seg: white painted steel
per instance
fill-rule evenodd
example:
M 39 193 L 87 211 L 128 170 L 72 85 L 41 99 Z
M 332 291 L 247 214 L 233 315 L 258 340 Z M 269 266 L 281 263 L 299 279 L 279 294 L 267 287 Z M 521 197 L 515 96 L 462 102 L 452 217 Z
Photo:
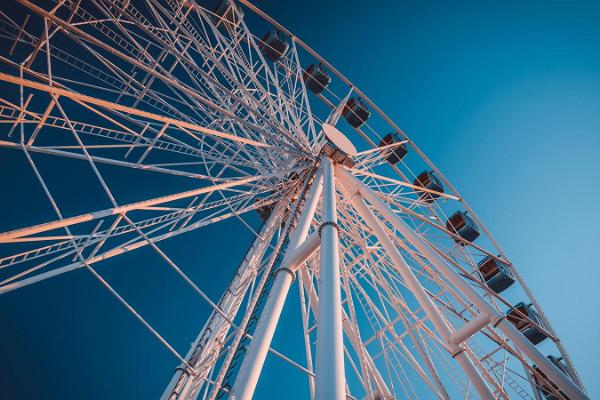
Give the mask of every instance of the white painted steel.
M 276 329 L 278 321 L 284 306 L 285 300 L 293 279 L 292 273 L 286 270 L 278 269 L 277 275 L 262 311 L 260 321 L 256 327 L 253 338 L 238 374 L 230 395 L 230 399 L 234 400 L 247 400 L 252 399 L 264 362 L 266 358 L 269 346 Z
M 310 239 L 306 239 L 322 190 L 322 174 L 320 169 L 315 178 L 308 196 L 301 212 L 297 226 L 291 237 L 286 253 L 278 270 L 272 287 L 267 298 L 254 332 L 254 336 L 247 349 L 246 355 L 239 370 L 231 391 L 231 399 L 248 400 L 252 398 L 273 337 L 289 290 L 294 278 L 294 273 L 292 268 L 297 269 L 301 262 L 316 250 L 319 239 L 313 234 Z
M 190 397 L 194 381 L 198 381 L 207 377 L 219 354 L 220 344 L 231 327 L 223 317 L 214 311 L 195 340 L 186 356 L 186 360 L 191 363 L 198 373 L 194 376 L 180 366 L 160 399 L 165 400 Z M 249 276 L 253 274 L 269 243 L 267 239 L 271 237 L 277 225 L 281 223 L 285 207 L 280 206 L 276 208 L 264 225 L 234 277 L 219 304 L 230 319 L 234 318 L 240 307 L 250 281 Z
M 336 172 L 343 188 L 344 194 L 374 233 L 406 283 L 408 288 L 415 297 L 420 305 L 425 311 L 428 318 L 445 341 L 449 342 L 452 334 L 440 312 L 394 245 L 385 232 L 380 223 L 362 199 L 362 188 L 358 186 L 344 174 L 342 167 L 338 166 Z M 485 399 L 494 399 L 493 395 L 481 376 L 471 363 L 463 349 L 455 344 L 448 348 L 454 358 L 458 361 L 470 380 L 475 386 L 481 397 Z
M 316 377 L 315 400 L 342 400 L 346 398 L 346 381 L 344 367 L 343 334 L 339 260 L 339 243 L 337 221 L 335 181 L 333 163 L 329 158 L 323 157 L 321 161 L 323 170 L 323 219 L 320 229 L 321 240 L 320 259 L 320 273 L 318 281 L 319 307 L 317 321 Z
M 570 397 L 574 399 L 588 399 L 587 395 L 579 388 L 549 360 L 519 331 L 499 313 L 468 283 L 455 271 L 417 235 L 413 231 L 410 227 L 384 203 L 368 188 L 341 167 L 337 167 L 336 171 L 338 178 L 348 190 L 358 192 L 366 198 L 403 236 L 434 264 L 439 271 L 450 281 L 471 301 L 483 312 L 488 312 L 490 316 L 490 321 L 494 324 L 522 351 L 562 390 Z
M 492 321 L 488 312 L 484 311 L 484 312 L 477 317 L 477 318 L 470 321 L 461 328 L 457 330 L 451 335 L 449 339 L 449 343 L 458 345 L 464 342 L 476 333 L 480 331 L 488 325 Z
M 496 241 L 460 194 L 416 145 L 370 98 L 309 46 L 247 0 L 227 1 L 227 13 L 219 15 L 198 3 L 175 0 L 133 2 L 117 0 L 82 2 L 67 0 L 49 6 L 29 0 L 18 0 L 13 6 L 28 15 L 23 21 L 13 18 L 12 9 L 0 15 L 0 42 L 9 52 L 2 54 L 0 113 L 0 151 L 24 154 L 45 194 L 45 200 L 58 215 L 0 232 L 0 294 L 8 293 L 80 268 L 88 270 L 180 363 L 162 398 L 166 400 L 213 400 L 222 396 L 251 399 L 268 352 L 308 376 L 310 398 L 423 398 L 420 386 L 439 399 L 472 397 L 475 387 L 483 397 L 541 399 L 535 383 L 544 379 L 530 368 L 534 364 L 571 399 L 586 399 L 577 371 L 534 296 Z M 147 246 L 209 306 L 212 313 L 184 359 L 96 270 L 96 264 Z M 256 239 L 219 301 L 210 299 L 202 289 L 206 282 L 193 282 L 158 243 L 228 219 L 237 221 Z M 539 310 L 544 331 L 555 344 L 550 351 L 563 357 L 573 382 L 556 368 L 502 316 L 511 303 L 486 287 L 476 266 L 481 257 L 495 255 L 511 269 L 517 281 L 510 291 Z M 270 346 L 295 272 L 302 278 L 299 287 L 306 366 Z M 96 209 L 62 214 L 64 196 L 56 196 L 52 178 L 69 179 L 69 169 L 35 167 L 38 155 L 74 168 L 91 168 L 91 180 L 72 180 L 82 195 L 99 185 L 105 196 Z M 326 140 L 351 157 L 352 170 L 336 167 L 338 177 L 367 200 L 335 198 L 334 180 L 328 171 L 322 205 L 318 206 L 324 179 L 316 169 Z M 284 241 L 289 243 L 247 350 L 236 376 L 238 346 L 247 338 L 246 327 Z M 457 235 L 446 230 L 443 223 L 456 208 L 468 211 L 483 233 L 477 243 L 456 244 Z M 262 32 L 252 30 L 257 18 L 243 18 L 242 10 L 280 30 L 282 39 L 290 44 L 287 53 L 274 63 L 263 54 Z M 121 172 L 159 176 L 150 196 L 140 185 L 125 202 L 113 176 Z M 341 115 L 349 98 L 362 97 L 373 115 L 351 135 Z M 334 81 L 316 96 L 305 82 L 308 64 L 321 63 Z M 424 169 L 433 171 L 444 183 L 443 193 L 420 187 L 414 179 Z M 386 157 L 401 146 L 412 155 L 391 166 Z M 247 215 L 257 210 L 270 215 L 262 229 Z M 382 137 L 391 132 L 398 133 L 398 141 L 380 147 Z M 435 202 L 422 201 L 424 192 L 436 196 Z M 313 255 L 321 247 L 320 269 Z M 322 225 L 322 236 L 308 231 Z M 313 179 L 311 194 L 300 200 Z M 330 160 L 322 160 L 323 167 L 331 171 Z M 386 201 L 402 214 L 401 218 L 387 206 Z

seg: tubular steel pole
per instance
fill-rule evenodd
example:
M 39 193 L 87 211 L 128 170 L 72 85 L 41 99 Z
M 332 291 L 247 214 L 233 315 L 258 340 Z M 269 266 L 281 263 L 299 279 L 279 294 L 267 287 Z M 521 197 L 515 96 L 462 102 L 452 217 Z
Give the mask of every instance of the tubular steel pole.
M 257 385 L 272 340 L 288 293 L 295 276 L 291 261 L 306 240 L 322 190 L 322 174 L 319 169 L 312 184 L 311 190 L 304 206 L 295 230 L 290 240 L 284 259 L 276 273 L 275 280 L 266 301 L 247 351 L 231 391 L 230 398 L 237 400 L 251 400 Z
M 197 374 L 193 375 L 182 369 L 180 365 L 162 396 L 160 400 L 175 400 L 196 398 L 197 392 L 204 381 L 208 379 L 221 351 L 222 344 L 232 325 L 219 313 L 213 312 L 192 345 L 186 357 L 196 370 Z M 273 235 L 283 220 L 286 206 L 285 202 L 280 202 L 274 208 L 234 276 L 228 288 L 224 293 L 219 303 L 219 307 L 227 314 L 230 320 L 234 320 L 235 316 L 239 311 L 243 298 L 246 294 L 251 281 L 251 276 L 256 270 L 272 240 Z
M 321 238 L 320 263 L 320 274 L 318 282 L 319 305 L 317 321 L 316 368 L 316 379 L 315 400 L 344 400 L 346 396 L 344 362 L 342 313 L 339 259 L 339 244 L 336 205 L 335 182 L 333 165 L 331 160 L 324 155 L 322 159 L 323 175 L 323 219 L 319 231 Z
M 293 273 L 288 269 L 278 269 L 276 278 L 261 314 L 260 322 L 258 323 L 252 340 L 239 372 L 234 383 L 230 396 L 230 400 L 251 400 L 260 376 L 268 351 L 271 342 L 290 287 L 294 279 Z
M 428 318 L 433 324 L 442 337 L 449 345 L 449 349 L 452 353 L 452 355 L 459 363 L 475 387 L 482 399 L 494 400 L 494 397 L 484 380 L 470 361 L 467 354 L 461 346 L 448 343 L 452 333 L 441 315 L 441 314 L 404 259 L 386 233 L 381 224 L 368 207 L 359 192 L 350 190 L 345 186 L 345 182 L 341 179 L 344 195 L 352 204 L 355 209 L 365 222 L 373 231 L 374 235 L 378 238 L 386 253 L 392 260 L 398 271 L 401 275 L 407 286 L 427 315 Z
M 352 192 L 360 192 L 402 235 L 408 241 L 424 256 L 432 263 L 441 274 L 464 294 L 482 313 L 487 312 L 489 316 L 489 323 L 501 330 L 513 343 L 519 349 L 524 352 L 537 367 L 571 399 L 589 399 L 587 395 L 538 350 L 529 340 L 496 310 L 465 280 L 453 269 L 417 234 L 397 215 L 366 186 L 346 170 L 340 167 L 336 171 L 339 181 Z
M 370 370 L 375 380 L 377 388 L 384 397 L 382 398 L 386 399 L 390 398 L 391 394 L 384 380 L 369 353 L 365 351 L 365 357 Z M 306 282 L 311 282 L 310 276 L 308 274 L 306 269 L 300 269 L 300 278 L 303 282 L 310 300 L 309 303 L 313 313 L 315 316 L 318 312 L 319 300 L 316 292 L 313 286 Z M 349 319 L 343 313 L 343 327 L 345 335 L 349 338 L 351 344 L 355 352 L 359 355 L 362 351 L 362 342 L 355 340 L 353 329 Z

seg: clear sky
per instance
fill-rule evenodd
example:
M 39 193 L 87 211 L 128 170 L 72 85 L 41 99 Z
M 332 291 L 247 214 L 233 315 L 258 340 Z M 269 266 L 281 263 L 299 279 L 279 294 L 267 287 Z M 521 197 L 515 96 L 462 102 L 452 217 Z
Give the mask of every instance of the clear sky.
M 340 69 L 388 113 L 450 179 L 485 222 L 523 274 L 573 358 L 592 398 L 599 397 L 600 339 L 600 271 L 597 252 L 600 247 L 600 216 L 595 208 L 600 191 L 600 2 L 492 2 L 371 1 L 319 1 L 256 1 L 257 5 L 273 16 Z M 0 386 L 10 399 L 93 399 L 158 398 L 177 362 L 140 327 L 84 270 L 0 297 Z M 154 321 L 160 331 L 183 353 L 205 320 L 206 308 L 171 275 L 163 272 L 164 266 L 147 248 L 104 263 L 101 271 Z M 215 298 L 219 295 L 251 239 L 231 220 L 208 231 L 185 235 L 163 247 L 178 262 L 189 265 L 197 257 L 204 261 L 188 273 Z M 270 381 L 262 381 L 256 398 L 272 398 L 280 392 L 289 370 L 279 369 L 276 361 L 269 361 Z M 1 185 L 6 188 L 24 161 L 0 152 Z M 274 344 L 283 348 L 291 338 L 279 331 Z M 22 189 L 22 195 L 42 196 L 39 190 Z M 34 177 L 18 176 L 25 183 L 35 186 Z M 128 283 L 135 276 L 139 287 L 133 291 Z M 298 314 L 296 303 L 285 305 Z M 287 327 L 293 327 L 297 321 L 284 320 Z M 49 210 L 40 210 L 40 215 L 50 216 Z M 239 240 L 231 239 L 239 229 Z

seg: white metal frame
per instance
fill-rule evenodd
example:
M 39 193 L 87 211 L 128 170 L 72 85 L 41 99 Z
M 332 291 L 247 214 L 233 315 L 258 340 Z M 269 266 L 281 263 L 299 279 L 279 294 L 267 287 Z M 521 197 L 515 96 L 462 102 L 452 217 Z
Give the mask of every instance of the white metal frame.
M 305 43 L 247 0 L 228 2 L 230 14 L 218 15 L 195 1 L 60 0 L 47 9 L 30 0 L 17 0 L 21 14 L 5 8 L 0 15 L 0 38 L 10 50 L 0 56 L 0 127 L 0 152 L 22 154 L 40 186 L 55 215 L 37 223 L 0 232 L 0 295 L 9 293 L 81 268 L 89 271 L 177 360 L 178 366 L 163 395 L 163 400 L 252 398 L 269 353 L 306 374 L 311 399 L 457 397 L 541 399 L 538 383 L 560 398 L 587 399 L 586 393 L 566 350 L 516 268 L 462 196 L 404 132 L 356 86 Z M 146 246 L 208 306 L 212 313 L 184 356 L 102 277 L 98 263 Z M 209 297 L 164 250 L 161 242 L 227 219 L 236 219 L 255 239 L 223 295 L 217 300 Z M 105 197 L 96 210 L 72 213 L 48 178 L 56 170 L 40 168 L 38 156 L 90 169 L 93 180 L 76 183 L 82 190 L 98 185 Z M 296 361 L 271 346 L 287 295 L 297 281 L 302 315 L 305 362 Z M 549 337 L 564 360 L 570 377 L 558 369 L 504 317 L 517 298 L 533 304 L 541 319 L 526 321 Z M 352 157 L 354 167 L 343 167 L 322 153 L 325 138 L 320 128 L 325 121 L 345 131 L 360 151 Z M 518 282 L 508 295 L 494 293 L 483 280 L 476 263 L 486 255 L 506 263 Z M 161 195 L 148 195 L 138 188 L 133 202 L 112 179 L 114 171 L 153 174 L 164 190 Z M 261 54 L 262 34 L 252 28 L 262 22 L 281 31 L 290 48 L 275 64 Z M 483 233 L 476 243 L 467 242 L 443 223 L 455 209 L 468 211 Z M 346 102 L 354 95 L 364 99 L 374 115 L 355 131 L 340 118 Z M 315 96 L 304 83 L 305 67 L 312 62 L 322 63 L 336 83 Z M 424 168 L 434 171 L 447 189 L 442 194 L 413 184 L 416 176 Z M 395 165 L 386 163 L 387 154 L 406 145 L 410 155 Z M 379 146 L 382 137 L 391 130 L 401 135 L 401 142 Z M 258 210 L 269 215 L 259 230 L 250 214 Z M 437 201 L 425 202 L 423 194 L 436 195 Z

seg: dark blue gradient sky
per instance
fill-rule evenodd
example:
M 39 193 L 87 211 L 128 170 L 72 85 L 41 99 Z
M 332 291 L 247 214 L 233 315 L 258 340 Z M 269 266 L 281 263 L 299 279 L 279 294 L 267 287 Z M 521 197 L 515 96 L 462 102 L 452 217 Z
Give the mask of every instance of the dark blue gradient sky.
M 600 3 L 591 1 L 551 2 L 472 2 L 322 1 L 255 1 L 261 7 L 339 68 L 377 103 L 416 141 L 468 200 L 522 272 L 572 356 L 592 398 L 599 397 L 600 338 L 600 271 L 598 259 L 600 215 L 596 209 L 600 188 Z M 0 399 L 158 399 L 177 362 L 83 270 L 0 297 Z M 140 306 L 144 313 L 182 354 L 203 324 L 208 309 L 146 248 L 103 263 L 98 269 L 133 303 Z M 192 233 L 164 243 L 164 249 L 212 296 L 217 299 L 252 238 L 233 220 L 200 232 Z M 20 175 L 27 167 L 23 158 L 0 152 L 0 183 L 3 191 L 16 191 L 18 203 L 3 199 L 5 207 L 28 208 L 49 220 L 51 210 L 39 209 L 33 198 L 43 196 L 33 177 Z M 297 371 L 269 358 L 266 378 L 261 380 L 256 398 L 306 398 L 305 389 Z M 284 350 L 300 339 L 298 306 L 292 297 L 286 307 L 294 316 L 284 315 L 283 326 L 276 334 L 274 347 Z M 3 218 L 2 226 L 19 225 L 14 213 Z M 24 188 L 11 187 L 16 178 Z M 134 276 L 138 280 L 135 289 L 130 286 Z

